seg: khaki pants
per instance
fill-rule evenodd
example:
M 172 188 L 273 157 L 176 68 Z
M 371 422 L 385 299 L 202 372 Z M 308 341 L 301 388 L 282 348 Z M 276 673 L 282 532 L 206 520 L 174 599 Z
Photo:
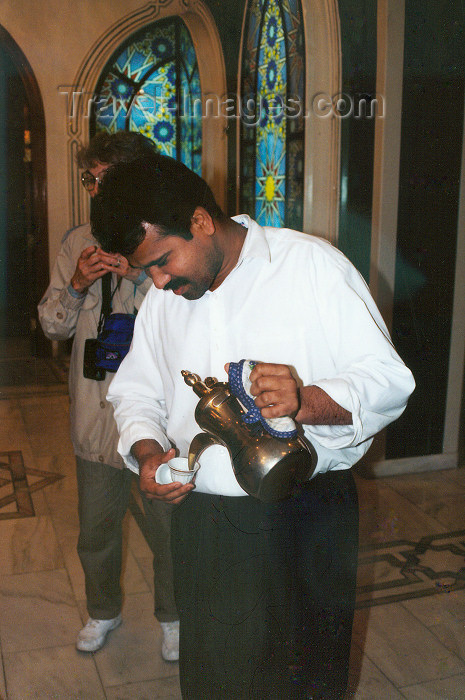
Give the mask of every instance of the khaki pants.
M 80 530 L 77 549 L 84 572 L 88 614 L 95 619 L 112 619 L 122 611 L 122 592 L 120 583 L 122 560 L 122 524 L 128 505 L 133 475 L 129 469 L 117 469 L 108 465 L 91 462 L 76 456 Z M 178 620 L 174 599 L 172 566 L 170 546 L 171 507 L 159 501 L 149 502 L 143 497 L 146 522 L 146 530 L 149 535 L 149 544 L 154 555 L 155 615 L 160 622 Z

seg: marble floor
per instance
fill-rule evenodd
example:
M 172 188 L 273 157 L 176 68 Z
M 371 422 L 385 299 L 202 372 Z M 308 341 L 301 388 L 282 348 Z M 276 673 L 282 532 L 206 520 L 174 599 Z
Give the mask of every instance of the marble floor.
M 68 396 L 63 380 L 42 385 L 16 386 L 0 389 L 0 689 L 1 700 L 97 699 L 119 700 L 165 698 L 180 698 L 177 665 L 163 662 L 160 655 L 161 631 L 152 613 L 153 599 L 150 551 L 145 540 L 136 491 L 125 521 L 124 625 L 112 632 L 105 647 L 94 655 L 76 652 L 74 645 L 76 634 L 86 617 L 83 573 L 75 550 L 78 531 L 74 459 L 68 435 Z M 361 541 L 358 600 L 354 629 L 350 697 L 357 700 L 456 699 L 465 698 L 465 469 L 370 480 L 357 476 L 361 515 L 360 535 Z

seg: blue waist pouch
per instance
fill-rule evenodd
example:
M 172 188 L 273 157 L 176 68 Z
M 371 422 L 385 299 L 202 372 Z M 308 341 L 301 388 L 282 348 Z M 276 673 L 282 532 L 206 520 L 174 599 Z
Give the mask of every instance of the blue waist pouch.
M 135 318 L 134 314 L 113 313 L 105 318 L 101 332 L 97 335 L 96 361 L 96 366 L 111 372 L 116 372 L 122 361 L 129 351 L 132 340 L 134 328 Z

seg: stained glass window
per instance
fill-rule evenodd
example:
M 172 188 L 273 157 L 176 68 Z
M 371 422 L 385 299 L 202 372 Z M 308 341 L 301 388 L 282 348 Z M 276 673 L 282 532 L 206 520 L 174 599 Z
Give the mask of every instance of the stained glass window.
M 304 120 L 305 89 L 304 60 L 304 39 L 300 0 L 249 0 L 246 21 L 246 30 L 242 60 L 241 106 L 241 211 L 252 214 L 262 225 L 285 226 L 302 229 L 303 212 Z
M 201 142 L 202 130 L 201 107 L 201 89 L 196 55 L 189 32 L 180 18 L 174 18 L 167 21 L 156 22 L 131 37 L 111 58 L 97 86 L 92 119 L 91 134 L 103 130 L 113 133 L 119 130 L 137 131 L 149 137 L 159 146 L 160 152 L 183 162 L 197 173 L 201 175 Z

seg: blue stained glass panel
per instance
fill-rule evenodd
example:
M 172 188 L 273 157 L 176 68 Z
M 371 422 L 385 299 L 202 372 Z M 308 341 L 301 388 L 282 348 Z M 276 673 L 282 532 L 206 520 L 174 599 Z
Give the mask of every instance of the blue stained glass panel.
M 286 51 L 283 27 L 278 2 L 270 1 L 264 14 L 258 60 L 257 102 L 258 112 L 258 125 L 256 129 L 256 153 L 255 158 L 256 202 L 255 215 L 258 222 L 264 225 L 281 226 L 284 221 L 286 177 L 286 120 L 283 115 L 286 98 L 287 75 L 286 70 Z
M 303 218 L 304 104 L 305 100 L 304 39 L 300 0 L 249 0 L 246 19 L 246 30 L 242 60 L 241 105 L 244 113 L 250 114 L 249 105 L 256 106 L 253 118 L 241 118 L 241 210 L 252 214 L 262 225 L 285 226 L 301 229 Z
M 119 130 L 137 131 L 152 139 L 162 153 L 181 161 L 201 175 L 201 152 L 202 128 L 201 109 L 194 110 L 195 102 L 201 103 L 201 87 L 196 55 L 189 32 L 183 22 L 178 17 L 171 20 L 155 23 L 133 36 L 129 42 L 113 56 L 100 80 L 97 88 L 93 118 L 93 133 L 103 130 L 113 133 Z

